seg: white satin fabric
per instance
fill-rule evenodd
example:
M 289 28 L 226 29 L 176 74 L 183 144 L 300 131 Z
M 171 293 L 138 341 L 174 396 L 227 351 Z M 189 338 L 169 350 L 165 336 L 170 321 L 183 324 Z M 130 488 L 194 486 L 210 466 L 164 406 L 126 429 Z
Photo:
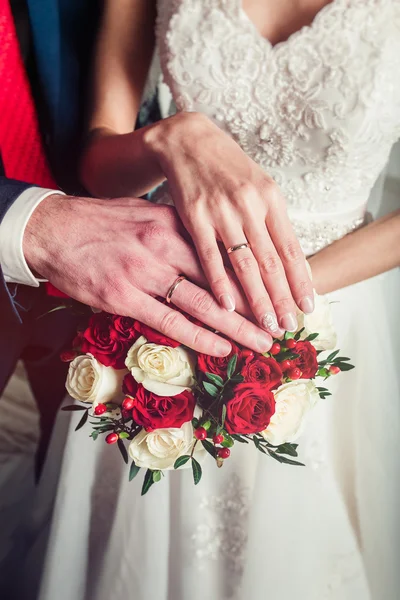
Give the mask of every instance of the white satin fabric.
M 300 442 L 301 456 L 307 466 L 303 469 L 276 464 L 250 447 L 237 445 L 221 471 L 206 457 L 203 481 L 194 488 L 190 472 L 170 473 L 144 497 L 140 498 L 141 476 L 131 482 L 117 450 L 89 439 L 85 430 L 75 434 L 76 417 L 61 413 L 32 525 L 33 547 L 25 579 L 27 598 L 31 599 L 41 572 L 41 557 L 46 550 L 39 600 L 149 600 L 241 600 L 254 597 L 275 600 L 397 600 L 400 588 L 400 452 L 400 393 L 398 343 L 389 330 L 396 319 L 394 296 L 400 297 L 399 273 L 395 271 L 331 294 L 341 354 L 352 357 L 356 369 L 330 380 L 334 395 L 319 403 Z M 300 225 L 306 245 L 325 244 L 338 234 L 338 222 L 352 225 L 354 215 L 363 217 L 370 190 L 385 162 L 400 125 L 400 92 L 397 65 L 400 36 L 398 2 L 389 0 L 336 0 L 317 16 L 313 24 L 274 49 L 259 36 L 236 0 L 160 0 L 158 36 L 163 73 L 178 108 L 201 110 L 218 121 L 258 162 L 279 180 L 288 198 L 290 214 Z M 58 481 L 53 518 L 45 501 Z M 323 229 L 305 230 L 306 225 L 324 222 Z M 63 451 L 62 470 L 51 471 Z

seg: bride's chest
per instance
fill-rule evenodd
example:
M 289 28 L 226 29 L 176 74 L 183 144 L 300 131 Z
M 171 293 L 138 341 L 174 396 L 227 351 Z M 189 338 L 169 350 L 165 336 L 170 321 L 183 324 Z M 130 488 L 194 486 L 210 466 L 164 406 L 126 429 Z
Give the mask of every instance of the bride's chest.
M 158 41 L 164 76 L 173 93 L 178 109 L 203 111 L 235 135 L 235 129 L 259 130 L 265 124 L 263 133 L 268 137 L 268 121 L 290 134 L 306 140 L 312 130 L 330 129 L 346 118 L 347 133 L 356 135 L 368 116 L 376 120 L 378 111 L 380 121 L 393 129 L 393 120 L 400 119 L 400 84 L 399 71 L 400 43 L 399 0 L 335 0 L 322 9 L 310 26 L 305 27 L 283 42 L 274 47 L 263 37 L 243 11 L 240 0 L 159 0 Z

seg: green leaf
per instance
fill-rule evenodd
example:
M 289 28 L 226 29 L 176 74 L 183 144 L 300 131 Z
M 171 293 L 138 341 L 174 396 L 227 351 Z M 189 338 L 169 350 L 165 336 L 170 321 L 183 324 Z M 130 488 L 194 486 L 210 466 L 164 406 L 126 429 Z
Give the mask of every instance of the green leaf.
M 205 374 L 208 379 L 217 386 L 219 387 L 223 387 L 224 383 L 223 379 L 218 375 L 209 373 L 205 373 Z
M 132 481 L 140 471 L 140 467 L 137 466 L 133 460 L 129 471 L 129 481 Z
M 212 424 L 210 420 L 208 420 L 201 424 L 201 426 L 205 429 L 206 429 L 207 432 L 210 428 Z
M 208 382 L 203 382 L 203 385 L 208 394 L 212 397 L 216 397 L 218 394 L 218 388 L 214 385 Z
M 340 350 L 336 350 L 336 351 L 332 353 L 326 358 L 326 362 L 330 362 L 333 361 L 334 358 L 338 355 L 339 351 Z
M 329 375 L 329 371 L 328 370 L 324 368 L 319 368 L 317 372 L 317 376 L 323 377 L 327 377 Z
M 141 494 L 142 496 L 146 494 L 154 482 L 153 477 L 153 471 L 149 469 L 147 469 L 144 479 L 142 487 Z
M 304 327 L 302 328 L 295 334 L 294 338 L 296 341 L 300 340 L 302 332 L 303 333 L 305 329 Z
M 178 469 L 179 468 L 188 462 L 189 459 L 191 458 L 190 455 L 185 455 L 178 457 L 174 464 L 174 469 Z
M 91 435 L 90 433 L 90 438 L 91 436 L 93 440 L 96 441 L 98 437 L 98 435 L 99 435 L 97 431 L 92 431 Z
M 83 411 L 88 410 L 86 407 L 77 405 L 69 405 L 61 408 L 62 411 L 70 412 L 77 411 Z
M 230 380 L 230 383 L 241 383 L 245 380 L 244 376 L 238 373 L 239 374 L 235 374 Z
M 227 409 L 225 403 L 222 408 L 221 420 L 221 424 L 223 428 L 225 421 L 226 417 L 226 413 Z
M 123 440 L 119 439 L 117 441 L 118 448 L 122 456 L 125 463 L 128 464 L 129 460 L 128 458 L 128 454 L 124 443 Z
M 197 485 L 201 479 L 202 475 L 202 470 L 201 466 L 198 462 L 193 456 L 192 459 L 192 470 L 193 474 L 194 484 Z
M 230 378 L 231 378 L 235 371 L 238 357 L 236 353 L 234 356 L 232 356 L 228 364 L 227 371 L 227 377 Z
M 212 443 L 207 440 L 202 440 L 201 442 L 206 451 L 214 458 L 216 457 L 216 451 L 215 447 Z
M 119 438 L 122 439 L 129 439 L 129 433 L 125 432 L 122 432 L 119 434 Z
M 319 333 L 312 333 L 314 334 L 310 334 L 309 336 L 305 338 L 305 341 L 309 341 L 310 342 L 317 338 L 319 335 Z
M 294 448 L 292 444 L 288 443 L 284 443 L 277 447 L 276 452 L 280 454 L 286 454 L 293 457 L 297 457 L 298 455 L 296 448 Z
M 294 332 L 290 332 L 286 331 L 284 335 L 284 340 L 286 340 L 291 339 L 295 337 L 295 333 Z
M 354 365 L 352 365 L 348 363 L 335 363 L 335 365 L 339 367 L 341 371 L 347 371 L 351 370 L 355 368 Z
M 230 448 L 234 445 L 234 441 L 230 435 L 226 433 L 224 435 L 224 440 L 221 445 L 224 447 Z
M 236 434 L 232 434 L 231 436 L 234 440 L 238 442 L 247 444 L 249 443 L 248 440 L 247 440 L 241 436 Z
M 77 431 L 82 428 L 85 424 L 87 422 L 89 413 L 88 409 L 86 409 L 86 411 L 83 415 L 75 429 L 75 431 Z
M 161 479 L 161 471 L 159 470 L 155 470 L 157 471 L 153 471 L 153 482 L 156 483 L 160 481 Z
M 196 429 L 199 425 L 199 419 L 195 417 L 192 420 L 192 424 L 193 428 L 195 428 Z
M 288 464 L 296 466 L 306 466 L 302 463 L 289 459 L 284 456 L 281 455 L 274 452 L 268 451 L 270 456 L 276 460 L 281 463 Z

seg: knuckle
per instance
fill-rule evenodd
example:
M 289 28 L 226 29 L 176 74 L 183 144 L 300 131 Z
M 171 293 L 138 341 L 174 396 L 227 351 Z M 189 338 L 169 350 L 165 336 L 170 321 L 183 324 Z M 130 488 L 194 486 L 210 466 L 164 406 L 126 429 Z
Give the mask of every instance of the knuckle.
M 283 245 L 280 250 L 280 253 L 283 261 L 288 264 L 295 264 L 299 262 L 303 258 L 303 254 L 299 245 L 298 242 L 290 241 Z
M 212 297 L 207 291 L 200 290 L 193 295 L 191 302 L 191 306 L 192 310 L 201 315 L 208 314 L 212 311 L 214 305 L 214 301 Z
M 274 302 L 275 309 L 280 313 L 291 312 L 293 311 L 294 303 L 292 298 L 290 297 L 284 297 Z
M 254 313 L 263 315 L 267 309 L 267 308 L 272 309 L 269 305 L 268 299 L 266 296 L 262 296 L 251 300 L 251 306 Z
M 153 249 L 156 242 L 157 243 L 164 242 L 167 236 L 165 227 L 162 224 L 154 221 L 144 223 L 139 234 L 139 238 L 144 245 L 151 245 Z
M 192 343 L 193 347 L 196 347 L 201 348 L 204 344 L 206 342 L 205 335 L 205 331 L 199 327 L 196 327 L 193 333 Z
M 213 289 L 218 289 L 225 288 L 229 286 L 229 282 L 225 276 L 222 276 L 218 277 L 212 278 L 208 281 Z
M 279 260 L 278 256 L 271 252 L 267 252 L 260 258 L 259 263 L 259 267 L 262 273 L 266 275 L 273 275 L 279 272 L 280 268 Z
M 239 273 L 243 274 L 251 272 L 253 269 L 253 261 L 251 257 L 247 256 L 243 256 L 243 257 L 237 259 L 236 262 L 236 269 Z
M 208 264 L 217 262 L 219 258 L 220 254 L 218 248 L 214 246 L 206 246 L 201 249 L 201 254 L 204 262 Z
M 310 294 L 312 290 L 312 286 L 310 282 L 310 281 L 303 280 L 298 283 L 296 287 L 297 287 L 297 292 L 299 296 L 308 295 Z
M 246 320 L 242 319 L 241 319 L 237 326 L 235 334 L 235 338 L 237 341 L 242 340 L 245 338 L 247 333 L 248 327 Z
M 182 319 L 181 315 L 175 311 L 169 311 L 163 315 L 160 321 L 160 330 L 167 335 L 172 336 L 176 333 L 177 328 L 180 326 Z

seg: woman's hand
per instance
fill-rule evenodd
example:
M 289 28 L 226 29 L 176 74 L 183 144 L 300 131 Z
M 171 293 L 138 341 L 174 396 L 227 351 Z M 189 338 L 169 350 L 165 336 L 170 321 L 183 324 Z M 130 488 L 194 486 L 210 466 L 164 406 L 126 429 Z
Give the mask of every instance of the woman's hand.
M 227 249 L 248 242 L 249 247 L 230 252 L 228 256 L 243 288 L 256 319 L 263 327 L 275 336 L 285 330 L 296 331 L 296 304 L 302 312 L 309 313 L 313 310 L 312 285 L 306 269 L 305 259 L 286 212 L 285 202 L 275 182 L 243 152 L 237 144 L 206 117 L 196 113 L 180 113 L 146 130 L 143 143 L 150 149 L 168 181 L 171 194 L 178 212 L 196 247 L 203 268 L 213 293 L 222 306 L 229 311 L 236 309 L 231 287 L 225 268 L 226 253 L 220 250 L 218 241 Z

